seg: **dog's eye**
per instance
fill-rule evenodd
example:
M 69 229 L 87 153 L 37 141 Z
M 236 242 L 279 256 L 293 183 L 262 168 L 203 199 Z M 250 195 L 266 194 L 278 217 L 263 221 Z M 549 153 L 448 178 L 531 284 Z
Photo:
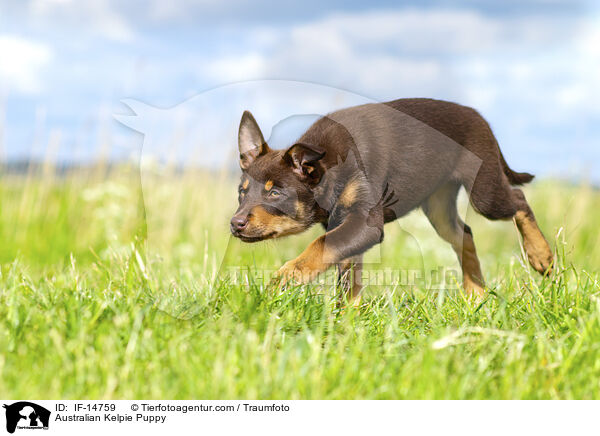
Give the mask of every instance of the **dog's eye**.
M 278 198 L 281 194 L 280 192 L 274 189 L 271 189 L 269 192 L 268 196 L 271 198 Z

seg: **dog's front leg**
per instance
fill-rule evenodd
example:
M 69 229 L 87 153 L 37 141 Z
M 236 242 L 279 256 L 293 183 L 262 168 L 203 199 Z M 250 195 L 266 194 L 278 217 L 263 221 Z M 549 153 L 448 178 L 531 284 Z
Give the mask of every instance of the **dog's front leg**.
M 312 242 L 303 253 L 293 260 L 289 261 L 280 268 L 276 275 L 283 283 L 294 281 L 301 284 L 307 283 L 326 270 L 333 264 L 340 264 L 346 259 L 363 253 L 371 247 L 382 240 L 383 234 L 383 219 L 374 219 L 373 212 L 365 212 L 357 210 L 348 214 L 342 221 L 340 225 L 329 231 Z
M 344 260 L 342 263 L 338 264 L 339 279 L 338 283 L 341 290 L 340 298 L 342 304 L 345 298 L 354 305 L 356 306 L 360 305 L 360 293 L 362 289 L 362 265 L 363 255 L 361 254 Z

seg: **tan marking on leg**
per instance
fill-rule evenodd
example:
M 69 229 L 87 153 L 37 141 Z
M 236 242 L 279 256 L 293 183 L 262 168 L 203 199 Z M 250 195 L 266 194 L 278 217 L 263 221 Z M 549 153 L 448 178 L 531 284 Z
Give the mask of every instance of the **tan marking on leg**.
M 459 252 L 460 247 L 454 247 L 460 260 L 463 274 L 463 287 L 469 296 L 474 295 L 481 298 L 485 293 L 484 288 L 484 281 L 476 251 L 473 239 L 471 235 L 465 232 L 463 239 L 462 252 Z
M 265 183 L 264 188 L 267 192 L 268 191 L 272 189 L 274 182 L 270 180 L 269 180 Z
M 345 207 L 349 207 L 353 205 L 356 200 L 358 195 L 359 185 L 359 180 L 351 180 L 345 187 L 338 200 L 341 205 Z
M 515 221 L 520 232 L 523 238 L 523 246 L 526 252 L 529 261 L 533 268 L 541 274 L 550 273 L 553 261 L 553 254 L 548 243 L 540 230 L 534 217 L 530 214 L 524 211 L 518 211 L 515 215 Z
M 478 298 L 485 294 L 484 288 L 485 284 L 474 242 L 472 235 L 464 230 L 465 225 L 458 215 L 455 205 L 455 188 L 449 185 L 439 189 L 436 193 L 429 198 L 425 209 L 427 216 L 440 236 L 452 245 L 460 263 L 463 275 L 463 286 L 468 296 L 476 295 Z
M 351 304 L 356 307 L 360 305 L 361 298 L 360 293 L 362 289 L 362 255 L 358 255 L 344 260 L 339 266 L 340 282 L 342 293 L 340 294 L 340 298 L 346 297 Z
M 325 235 L 322 235 L 311 243 L 298 257 L 285 263 L 277 272 L 275 276 L 281 279 L 283 283 L 293 281 L 302 284 L 312 281 L 320 273 L 325 271 L 335 260 L 335 253 L 331 252 L 325 244 Z

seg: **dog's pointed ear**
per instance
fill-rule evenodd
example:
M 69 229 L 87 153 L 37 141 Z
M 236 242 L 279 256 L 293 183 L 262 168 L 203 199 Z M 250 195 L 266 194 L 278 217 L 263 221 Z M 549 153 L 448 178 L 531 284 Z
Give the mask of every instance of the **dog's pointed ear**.
M 315 182 L 319 181 L 323 171 L 323 167 L 320 162 L 326 153 L 326 150 L 321 147 L 310 144 L 302 143 L 296 143 L 286 150 L 283 158 L 286 163 L 291 166 L 292 170 L 300 177 Z
M 247 169 L 256 158 L 270 151 L 265 141 L 258 125 L 252 114 L 248 111 L 244 111 L 240 123 L 238 134 L 238 141 L 240 166 L 243 170 Z

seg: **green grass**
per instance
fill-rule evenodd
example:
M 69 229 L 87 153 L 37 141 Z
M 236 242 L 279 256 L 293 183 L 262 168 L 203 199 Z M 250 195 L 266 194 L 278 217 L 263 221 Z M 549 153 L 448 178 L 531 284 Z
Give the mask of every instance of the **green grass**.
M 258 272 L 275 268 L 299 253 L 320 230 L 284 240 L 249 246 L 230 240 L 227 230 L 228 217 L 235 207 L 235 182 L 222 175 L 193 174 L 155 176 L 141 179 L 132 169 L 119 168 L 105 177 L 87 172 L 58 178 L 33 174 L 27 177 L 3 176 L 0 180 L 0 398 L 88 398 L 413 399 L 600 398 L 600 314 L 599 249 L 600 194 L 588 187 L 541 181 L 525 191 L 542 227 L 558 254 L 556 273 L 546 280 L 534 274 L 521 260 L 518 236 L 511 222 L 492 223 L 468 212 L 490 292 L 481 305 L 466 301 L 458 291 L 439 292 L 402 284 L 368 288 L 361 309 L 338 309 L 333 287 L 316 284 L 280 292 L 256 279 Z M 368 255 L 372 262 L 380 255 L 382 265 L 372 264 L 370 268 L 436 269 L 438 265 L 458 267 L 451 248 L 436 236 L 417 211 L 399 223 L 387 226 L 384 244 Z M 250 265 L 249 281 L 237 284 L 212 280 L 218 272 L 235 265 Z

